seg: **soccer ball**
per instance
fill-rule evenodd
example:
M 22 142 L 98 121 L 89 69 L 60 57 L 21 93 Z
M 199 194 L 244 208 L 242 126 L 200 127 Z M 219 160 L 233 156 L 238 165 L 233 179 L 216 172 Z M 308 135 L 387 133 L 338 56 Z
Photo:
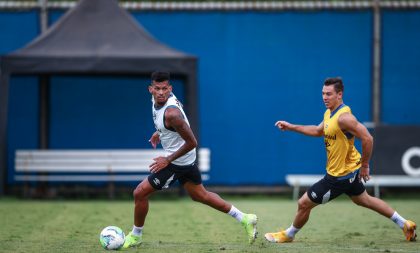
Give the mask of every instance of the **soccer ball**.
M 103 229 L 100 234 L 100 242 L 103 248 L 109 250 L 116 250 L 120 249 L 123 245 L 125 241 L 125 235 L 123 231 L 118 227 L 114 226 L 108 226 Z

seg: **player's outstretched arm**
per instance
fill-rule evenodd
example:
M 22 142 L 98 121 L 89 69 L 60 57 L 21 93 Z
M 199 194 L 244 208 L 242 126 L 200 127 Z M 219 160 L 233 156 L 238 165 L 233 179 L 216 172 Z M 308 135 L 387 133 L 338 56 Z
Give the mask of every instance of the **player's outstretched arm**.
M 280 130 L 285 131 L 285 130 L 297 132 L 305 135 L 318 137 L 323 136 L 323 122 L 316 126 L 314 125 L 298 125 L 292 124 L 286 121 L 277 121 L 275 124 Z
M 342 130 L 350 133 L 361 140 L 362 146 L 361 170 L 359 176 L 361 180 L 362 178 L 365 182 L 370 179 L 369 170 L 369 162 L 371 157 L 373 146 L 373 138 L 370 134 L 366 127 L 357 120 L 352 114 L 348 113 L 344 113 L 339 116 L 338 123 Z

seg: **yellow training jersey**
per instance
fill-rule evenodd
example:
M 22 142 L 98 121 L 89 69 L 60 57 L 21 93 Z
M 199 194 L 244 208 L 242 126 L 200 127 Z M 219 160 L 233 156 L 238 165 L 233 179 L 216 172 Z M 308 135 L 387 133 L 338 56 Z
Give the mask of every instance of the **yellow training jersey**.
M 327 156 L 327 162 L 326 169 L 328 174 L 337 177 L 343 176 L 356 170 L 360 167 L 361 161 L 361 156 L 355 147 L 354 144 L 355 137 L 349 133 L 344 133 L 340 128 L 338 124 L 338 119 L 341 114 L 346 113 L 351 113 L 351 109 L 342 103 L 333 113 L 328 108 L 324 114 L 324 139 Z

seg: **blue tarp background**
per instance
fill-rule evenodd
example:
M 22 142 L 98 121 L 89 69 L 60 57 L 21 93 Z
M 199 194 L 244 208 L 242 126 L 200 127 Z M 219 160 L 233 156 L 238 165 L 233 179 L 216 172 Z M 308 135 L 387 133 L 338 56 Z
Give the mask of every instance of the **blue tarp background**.
M 199 86 L 200 146 L 210 148 L 211 158 L 210 184 L 234 185 L 257 184 L 265 185 L 284 184 L 284 175 L 290 173 L 302 173 L 319 174 L 324 172 L 325 154 L 322 139 L 280 132 L 273 126 L 276 121 L 282 119 L 301 124 L 320 124 L 325 109 L 321 96 L 322 82 L 326 77 L 341 76 L 345 83 L 345 103 L 349 105 L 360 121 L 372 121 L 371 109 L 372 97 L 372 13 L 368 11 L 331 11 L 309 12 L 133 12 L 133 17 L 159 40 L 172 47 L 199 57 Z M 146 148 L 153 129 L 151 114 L 150 95 L 147 90 L 149 79 L 128 77 L 94 76 L 54 76 L 51 80 L 51 99 L 50 148 L 113 148 Z M 387 11 L 383 11 L 382 24 L 382 119 L 386 124 L 405 125 L 420 124 L 420 107 L 417 100 L 420 95 L 420 11 Z M 14 162 L 15 149 L 32 149 L 38 147 L 38 92 L 37 79 L 32 76 L 14 76 L 11 80 L 9 108 L 8 142 L 9 156 L 9 182 L 13 184 Z M 0 53 L 5 54 L 22 47 L 39 34 L 38 14 L 34 11 L 4 12 L 0 13 Z M 183 98 L 183 83 L 174 79 L 175 92 L 178 97 Z M 64 12 L 54 11 L 49 13 L 51 23 L 55 22 Z

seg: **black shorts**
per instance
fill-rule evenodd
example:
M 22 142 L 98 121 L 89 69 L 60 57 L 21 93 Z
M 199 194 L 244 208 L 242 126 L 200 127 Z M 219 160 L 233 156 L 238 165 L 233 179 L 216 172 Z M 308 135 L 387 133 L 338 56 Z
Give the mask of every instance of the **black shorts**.
M 148 176 L 148 180 L 152 187 L 156 189 L 156 190 L 160 190 L 168 187 L 178 180 L 182 185 L 188 181 L 192 182 L 197 185 L 202 184 L 201 174 L 196 163 L 190 164 L 192 165 L 181 166 L 170 163 L 167 167 L 163 169 L 156 173 L 152 173 L 152 174 Z
M 310 199 L 314 202 L 319 204 L 323 204 L 339 196 L 343 193 L 347 194 L 349 196 L 356 196 L 362 194 L 365 190 L 363 183 L 358 179 L 359 169 L 347 175 L 340 177 L 335 177 L 328 174 L 326 175 L 319 181 L 313 185 L 307 190 L 307 194 Z

